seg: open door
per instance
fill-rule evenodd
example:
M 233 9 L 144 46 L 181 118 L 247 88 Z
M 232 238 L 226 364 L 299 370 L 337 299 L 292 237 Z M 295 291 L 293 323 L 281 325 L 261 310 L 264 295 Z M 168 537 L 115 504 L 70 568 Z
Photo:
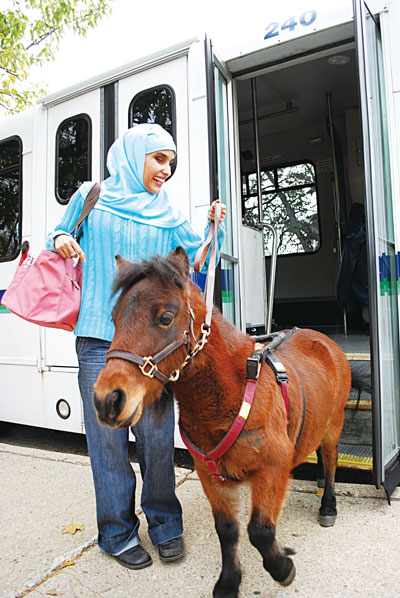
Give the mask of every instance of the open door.
M 400 480 L 400 424 L 399 351 L 399 320 L 396 283 L 396 254 L 390 169 L 384 76 L 382 61 L 382 48 L 379 24 L 364 0 L 354 0 L 354 10 L 359 73 L 365 173 L 365 198 L 369 254 L 371 361 L 372 369 L 374 441 L 373 451 L 375 480 L 376 487 L 384 486 L 388 499 Z
M 205 43 L 206 77 L 207 87 L 208 136 L 209 142 L 210 194 L 211 202 L 218 198 L 227 205 L 227 214 L 225 220 L 226 235 L 221 254 L 220 264 L 218 268 L 220 275 L 216 277 L 216 284 L 214 300 L 215 304 L 219 306 L 224 316 L 233 324 L 240 325 L 238 298 L 238 251 L 237 236 L 232 233 L 236 217 L 235 204 L 232 200 L 231 156 L 232 134 L 229 125 L 228 113 L 229 109 L 229 95 L 230 77 L 224 64 L 215 56 L 211 41 L 206 36 Z

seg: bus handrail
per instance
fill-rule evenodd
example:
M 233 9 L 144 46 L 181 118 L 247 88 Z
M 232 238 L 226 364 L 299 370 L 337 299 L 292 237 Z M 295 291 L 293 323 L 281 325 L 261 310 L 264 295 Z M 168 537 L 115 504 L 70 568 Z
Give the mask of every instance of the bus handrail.
M 273 305 L 275 288 L 277 258 L 278 235 L 276 229 L 270 224 L 262 222 L 258 222 L 257 225 L 260 229 L 265 228 L 271 232 L 272 236 L 271 265 L 270 263 L 269 281 L 267 295 L 267 307 L 265 325 L 265 334 L 271 334 Z

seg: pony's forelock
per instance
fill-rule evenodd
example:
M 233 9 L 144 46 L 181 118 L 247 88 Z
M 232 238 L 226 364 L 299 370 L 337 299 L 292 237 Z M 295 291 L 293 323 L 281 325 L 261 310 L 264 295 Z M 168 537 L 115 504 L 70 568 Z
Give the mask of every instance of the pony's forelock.
M 157 256 L 151 260 L 138 263 L 130 263 L 121 267 L 118 271 L 113 286 L 113 296 L 120 290 L 124 291 L 134 286 L 142 279 L 150 277 L 159 279 L 162 284 L 170 287 L 175 286 L 182 289 L 185 287 L 186 281 L 185 277 L 174 258 L 170 256 L 163 257 Z

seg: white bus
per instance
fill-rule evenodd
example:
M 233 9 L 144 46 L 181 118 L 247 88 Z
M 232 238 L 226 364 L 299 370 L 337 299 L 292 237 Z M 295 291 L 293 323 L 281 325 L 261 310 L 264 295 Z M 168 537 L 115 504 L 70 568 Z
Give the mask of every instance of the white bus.
M 294 12 L 286 12 L 284 1 L 267 19 L 235 40 L 235 48 L 221 57 L 207 36 L 190 40 L 128 64 L 43 98 L 35 108 L 0 122 L 0 296 L 10 282 L 18 262 L 21 244 L 27 239 L 35 253 L 43 247 L 46 234 L 58 222 L 73 191 L 85 180 L 101 180 L 107 176 L 105 158 L 112 141 L 126 128 L 140 122 L 157 121 L 171 131 L 178 145 L 178 165 L 174 176 L 168 184 L 195 228 L 204 223 L 210 202 L 218 196 L 228 205 L 227 236 L 223 249 L 216 298 L 225 316 L 242 329 L 256 334 L 271 326 L 280 330 L 294 325 L 320 329 L 335 338 L 351 358 L 372 365 L 372 395 L 350 403 L 340 453 L 341 465 L 370 468 L 377 488 L 384 485 L 388 498 L 400 480 L 400 446 L 398 253 L 400 248 L 400 203 L 393 200 L 400 195 L 400 38 L 400 4 L 394 0 L 338 0 L 334 3 L 311 3 L 300 0 Z M 84 432 L 73 334 L 29 325 L 0 307 L 1 420 L 73 432 Z M 265 280 L 271 265 L 271 231 L 267 224 L 277 231 L 277 263 L 275 288 Z

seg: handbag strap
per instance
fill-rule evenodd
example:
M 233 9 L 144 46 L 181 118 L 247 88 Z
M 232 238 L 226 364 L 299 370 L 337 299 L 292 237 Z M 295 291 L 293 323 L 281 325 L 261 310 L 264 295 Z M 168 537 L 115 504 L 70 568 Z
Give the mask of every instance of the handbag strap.
M 91 189 L 88 194 L 83 205 L 80 216 L 74 226 L 70 231 L 71 235 L 76 228 L 76 231 L 74 236 L 77 240 L 83 222 L 88 215 L 97 203 L 99 197 L 100 191 L 100 184 L 96 182 Z

